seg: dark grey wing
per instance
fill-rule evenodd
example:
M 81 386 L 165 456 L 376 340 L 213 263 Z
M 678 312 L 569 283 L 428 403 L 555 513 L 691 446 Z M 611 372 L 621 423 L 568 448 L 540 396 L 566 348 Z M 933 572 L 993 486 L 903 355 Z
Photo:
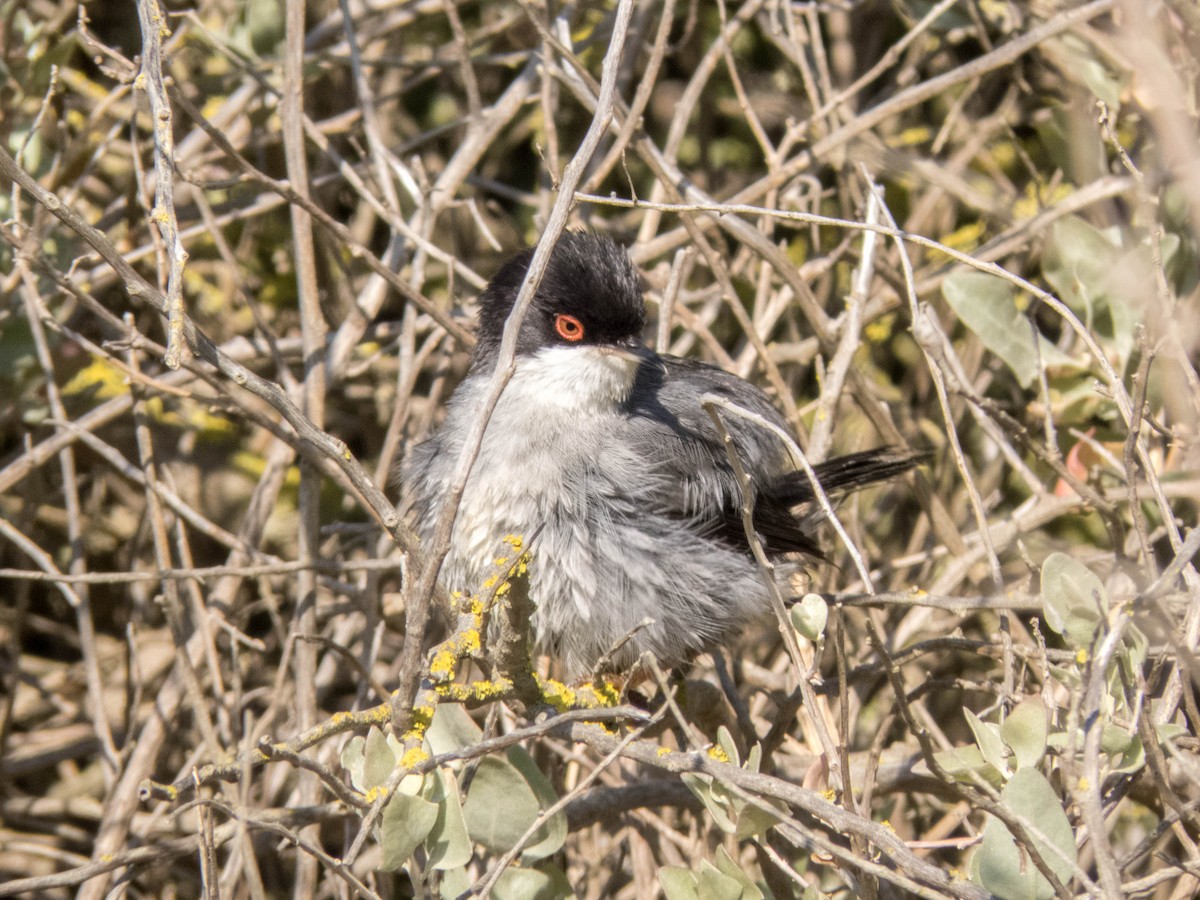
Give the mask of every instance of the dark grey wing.
M 661 356 L 661 366 L 649 361 L 640 367 L 628 404 L 630 435 L 645 451 L 656 471 L 667 483 L 677 485 L 676 496 L 662 498 L 666 511 L 687 520 L 713 538 L 744 551 L 750 550 L 741 519 L 741 492 L 716 428 L 701 402 L 705 394 L 718 396 L 766 419 L 791 434 L 791 429 L 763 392 L 737 376 L 699 362 Z M 775 485 L 789 484 L 796 473 L 778 436 L 748 420 L 727 414 L 722 417 L 733 439 L 736 452 L 755 485 L 754 522 L 756 531 L 772 553 L 799 552 L 821 556 L 786 497 L 775 497 Z
M 762 391 L 738 377 L 703 363 L 661 356 L 661 367 L 649 362 L 642 364 L 629 401 L 630 427 L 639 446 L 644 447 L 657 473 L 679 489 L 676 497 L 664 499 L 667 512 L 689 520 L 710 536 L 748 553 L 749 547 L 742 520 L 741 492 L 716 428 L 700 402 L 706 393 L 722 397 L 792 434 L 791 428 Z M 754 484 L 754 528 L 770 553 L 800 552 L 816 558 L 824 557 L 810 533 L 821 516 L 805 508 L 816 498 L 806 473 L 795 468 L 779 436 L 755 423 L 726 413 L 722 417 L 734 441 L 737 454 Z M 886 447 L 831 459 L 813 467 L 821 487 L 834 498 L 865 485 L 891 478 L 917 465 L 924 455 Z

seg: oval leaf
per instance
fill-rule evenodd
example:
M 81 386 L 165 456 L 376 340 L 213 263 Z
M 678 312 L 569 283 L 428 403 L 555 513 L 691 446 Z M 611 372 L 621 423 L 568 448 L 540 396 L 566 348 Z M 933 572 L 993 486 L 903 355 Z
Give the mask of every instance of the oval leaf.
M 546 819 L 543 825 L 538 829 L 522 852 L 522 859 L 526 861 L 540 859 L 556 853 L 565 842 L 568 832 L 568 825 L 565 812 L 561 810 Z M 507 753 L 509 761 L 523 776 L 537 799 L 540 811 L 550 807 L 559 800 L 553 787 L 528 753 L 520 747 L 511 747 Z
M 1033 696 L 1025 699 L 1009 714 L 1001 726 L 1000 733 L 1006 744 L 1012 749 L 1017 761 L 1018 769 L 1024 767 L 1036 767 L 1040 762 L 1046 750 L 1048 734 L 1047 711 L 1040 697 Z
M 828 603 L 818 594 L 808 593 L 798 603 L 793 605 L 790 611 L 790 617 L 793 627 L 804 637 L 810 641 L 816 642 L 823 636 L 828 616 Z
M 478 743 L 482 737 L 482 730 L 461 705 L 451 703 L 438 704 L 425 736 L 430 746 L 432 755 L 439 755 L 464 749 Z
M 366 790 L 363 783 L 364 777 L 365 753 L 365 738 L 355 734 L 344 746 L 340 755 L 340 761 L 343 768 L 348 772 L 353 786 L 361 792 Z
M 416 796 L 396 793 L 385 806 L 380 822 L 380 842 L 382 853 L 382 870 L 393 871 L 399 869 L 411 858 L 417 846 L 425 840 L 434 826 L 438 816 L 438 806 Z
M 496 853 L 503 853 L 511 849 L 537 817 L 540 811 L 538 799 L 522 774 L 508 760 L 495 757 L 486 757 L 479 763 L 462 808 L 470 837 Z
M 1077 857 L 1073 831 L 1057 795 L 1045 777 L 1035 769 L 1020 769 L 1008 782 L 1001 794 L 1002 800 L 1030 831 L 1030 837 L 1036 849 L 1060 880 L 1067 881 L 1071 878 Z M 1031 862 L 1024 848 L 1019 847 L 1005 825 L 996 818 L 989 818 L 981 844 L 971 865 L 980 884 L 1002 900 L 1032 898 L 1048 900 L 1054 895 L 1049 883 Z
M 1073 648 L 1090 648 L 1097 627 L 1108 608 L 1108 595 L 1100 579 L 1080 562 L 1062 552 L 1054 552 L 1044 560 L 1041 575 L 1041 586 L 1044 612 L 1048 626 L 1065 638 Z
M 456 777 L 448 770 L 436 771 L 427 781 L 427 799 L 437 805 L 437 818 L 426 840 L 426 846 L 430 867 L 441 870 L 455 869 L 466 865 L 472 854 L 471 842 L 469 838 Z
M 1002 360 L 1012 371 L 1022 387 L 1029 387 L 1038 374 L 1038 354 L 1034 342 L 1035 333 L 1028 318 L 1017 309 L 1014 286 L 1000 278 L 976 271 L 956 271 L 943 280 L 942 294 L 963 324 L 980 339 L 986 348 Z
M 1002 774 L 1007 775 L 1008 767 L 1005 761 L 1006 755 L 1004 743 L 1001 739 L 998 728 L 995 724 L 984 722 L 970 710 L 964 709 L 966 720 L 975 737 L 977 745 L 983 756 L 984 760 Z
M 501 874 L 492 890 L 492 896 L 500 900 L 561 900 L 561 898 L 573 897 L 574 893 L 564 873 L 555 866 L 545 866 L 537 868 L 527 868 L 510 866 Z
M 372 727 L 368 733 L 365 745 L 362 790 L 369 790 L 385 783 L 396 766 L 396 755 L 384 734 L 377 727 Z

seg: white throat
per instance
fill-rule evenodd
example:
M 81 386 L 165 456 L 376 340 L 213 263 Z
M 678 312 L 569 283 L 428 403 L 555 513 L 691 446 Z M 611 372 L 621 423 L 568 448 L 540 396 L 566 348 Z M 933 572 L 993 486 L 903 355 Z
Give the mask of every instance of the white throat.
M 627 399 L 634 383 L 638 364 L 635 360 L 599 347 L 545 347 L 532 355 L 518 358 L 513 377 L 502 395 L 504 401 L 517 404 L 517 408 L 527 411 L 550 408 L 568 412 L 599 413 L 611 411 Z

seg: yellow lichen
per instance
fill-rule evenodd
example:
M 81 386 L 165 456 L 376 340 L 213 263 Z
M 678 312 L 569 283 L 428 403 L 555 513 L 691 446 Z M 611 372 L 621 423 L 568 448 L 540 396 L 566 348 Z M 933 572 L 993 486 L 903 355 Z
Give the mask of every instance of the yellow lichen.
M 447 679 L 452 678 L 454 674 L 456 658 L 453 652 L 449 649 L 443 649 L 435 655 L 430 664 L 430 672 L 431 676 L 440 677 Z
M 558 711 L 564 712 L 575 707 L 577 697 L 577 692 L 561 682 L 552 679 L 538 680 L 543 701 Z
M 420 763 L 429 758 L 429 754 L 419 745 L 411 748 L 403 754 L 400 761 L 400 765 L 407 769 L 411 769 Z
M 715 745 L 708 748 L 706 752 L 709 757 L 719 762 L 727 763 L 730 762 L 729 757 L 723 749 Z
M 473 628 L 463 633 L 460 642 L 460 649 L 463 654 L 471 654 L 479 652 L 481 648 L 481 642 L 479 632 Z
M 620 689 L 612 682 L 606 679 L 595 682 L 586 682 L 579 687 L 580 700 L 586 697 L 590 702 L 586 705 L 601 707 L 609 707 L 617 705 L 620 700 Z
M 656 755 L 661 758 L 668 755 L 672 752 L 669 748 L 663 746 L 659 746 L 656 750 Z

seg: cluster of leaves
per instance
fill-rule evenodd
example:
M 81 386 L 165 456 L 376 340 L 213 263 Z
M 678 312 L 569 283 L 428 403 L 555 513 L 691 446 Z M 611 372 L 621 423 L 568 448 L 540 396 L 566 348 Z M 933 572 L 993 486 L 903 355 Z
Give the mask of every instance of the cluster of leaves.
M 1197 259 L 1200 31 L 1193 4 L 957 2 L 634 4 L 601 148 L 584 168 L 572 224 L 615 235 L 645 272 L 661 350 L 710 361 L 766 387 L 815 460 L 886 443 L 928 448 L 931 462 L 911 481 L 849 499 L 790 619 L 806 646 L 768 623 L 657 692 L 669 730 L 645 733 L 636 709 L 610 727 L 568 728 L 481 688 L 479 631 L 449 630 L 445 694 L 425 731 L 393 727 L 393 689 L 435 675 L 405 608 L 411 584 L 379 498 L 404 450 L 428 433 L 467 361 L 474 297 L 506 254 L 537 239 L 599 102 L 596 89 L 622 4 L 310 3 L 289 44 L 283 0 L 178 4 L 0 0 L 0 147 L 15 183 L 0 196 L 0 812 L 0 891 L 103 897 L 116 876 L 146 896 L 199 880 L 227 894 L 456 895 L 473 887 L 503 896 L 874 896 L 901 889 L 937 896 L 1186 893 L 1198 864 L 1197 784 L 1182 754 L 1195 751 L 1198 709 L 1189 672 L 1197 627 Z M 178 286 L 194 353 L 178 371 L 166 366 L 164 297 Z M 161 97 L 138 60 L 158 38 L 167 82 Z M 148 102 L 152 97 L 174 116 L 171 160 Z M 188 259 L 172 270 L 171 218 Z M 175 188 L 173 209 L 155 198 L 165 180 Z
M 963 711 L 976 743 L 936 754 L 938 766 L 967 785 L 984 783 L 1000 791 L 999 799 L 1025 829 L 1038 853 L 1061 881 L 1070 882 L 1078 861 L 1075 833 L 1059 794 L 1065 791 L 1069 797 L 1079 783 L 1086 785 L 1088 778 L 1133 775 L 1145 767 L 1145 751 L 1134 720 L 1142 710 L 1129 688 L 1142 683 L 1149 642 L 1136 625 L 1128 624 L 1099 676 L 1105 686 L 1098 711 L 1099 747 L 1104 756 L 1104 764 L 1089 775 L 1079 729 L 1080 707 L 1076 705 L 1049 710 L 1042 696 L 1025 697 L 997 723 L 984 721 L 968 709 Z M 1108 635 L 1112 604 L 1103 582 L 1082 563 L 1062 553 L 1053 553 L 1043 563 L 1041 578 L 1043 621 L 1075 656 L 1065 665 L 1048 664 L 1046 669 L 1076 703 L 1081 700 L 1097 647 Z M 1047 879 L 1029 863 L 1028 856 L 1004 822 L 990 815 L 982 832 L 981 844 L 971 861 L 971 879 L 1000 898 L 1049 897 L 1056 895 Z M 1169 722 L 1156 728 L 1155 737 L 1166 746 L 1186 730 Z
M 427 775 L 410 775 L 404 778 L 385 806 L 377 834 L 382 855 L 380 868 L 389 872 L 408 865 L 418 847 L 423 850 L 424 865 L 440 874 L 437 888 L 445 896 L 459 896 L 472 886 L 466 870 L 476 844 L 500 855 L 520 846 L 521 867 L 503 869 L 492 888 L 492 896 L 515 898 L 570 893 L 565 874 L 552 863 L 535 864 L 559 852 L 567 837 L 567 819 L 561 811 L 544 818 L 541 813 L 557 800 L 553 787 L 526 750 L 514 745 L 502 755 L 485 756 L 472 767 L 468 790 L 461 792 L 459 776 L 464 764 L 440 767 Z M 367 796 L 384 785 L 407 753 L 395 737 L 372 727 L 366 737 L 354 736 L 341 750 L 341 762 L 355 788 Z M 467 750 L 481 742 L 482 730 L 458 705 L 446 704 L 439 707 L 424 738 L 429 756 Z

